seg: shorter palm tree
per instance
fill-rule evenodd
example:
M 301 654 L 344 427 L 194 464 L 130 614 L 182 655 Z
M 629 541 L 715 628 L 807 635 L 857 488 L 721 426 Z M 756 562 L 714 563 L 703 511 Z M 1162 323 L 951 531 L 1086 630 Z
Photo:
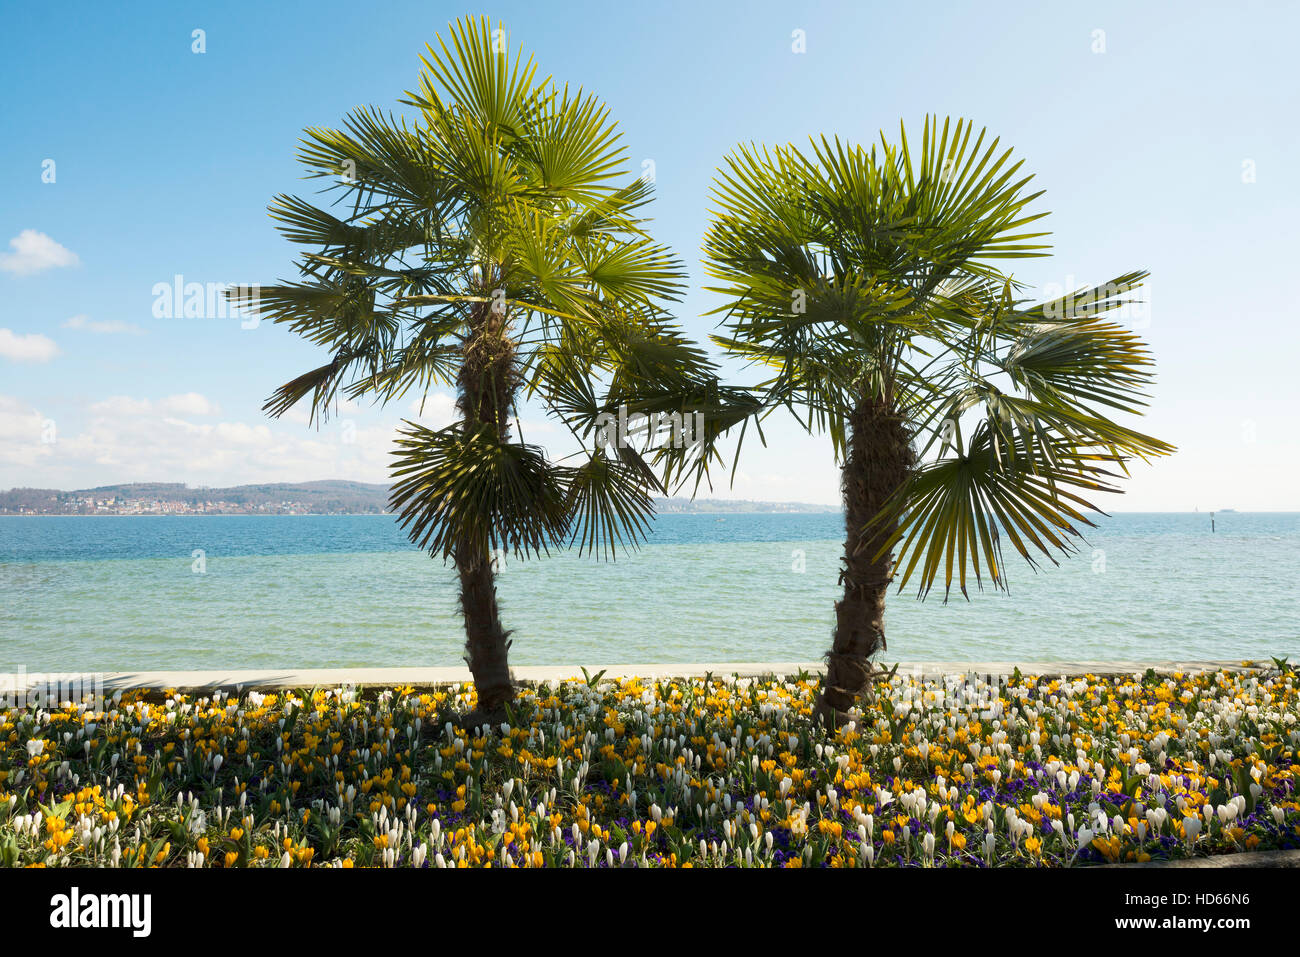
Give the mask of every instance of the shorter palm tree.
M 704 243 L 706 266 L 724 300 L 725 334 L 713 337 L 724 350 L 764 369 L 764 409 L 789 408 L 809 431 L 829 433 L 840 467 L 847 531 L 833 638 L 817 716 L 835 722 L 869 684 L 872 657 L 886 648 L 884 616 L 888 588 L 901 570 L 900 589 L 915 578 L 922 598 L 941 577 L 947 597 L 955 581 L 965 595 L 969 575 L 1005 588 L 1004 539 L 1028 562 L 1074 550 L 1094 493 L 1114 491 L 1128 459 L 1164 456 L 1174 448 L 1112 419 L 1142 410 L 1153 363 L 1141 339 L 1107 316 L 1126 303 L 1147 274 L 1132 271 L 1103 286 L 1033 305 L 999 262 L 1047 254 L 1027 206 L 1035 199 L 1011 154 L 966 124 L 926 120 L 920 153 L 910 151 L 907 136 L 867 149 L 821 138 L 807 154 L 794 146 L 733 152 L 715 181 L 716 212 Z
M 508 52 L 503 31 L 484 20 L 457 22 L 425 59 L 418 91 L 407 95 L 417 114 L 408 122 L 367 107 L 350 115 L 343 129 L 308 129 L 299 156 L 309 171 L 338 195 L 335 212 L 283 194 L 269 208 L 287 239 L 310 248 L 299 261 L 299 280 L 257 290 L 260 311 L 328 351 L 328 361 L 280 386 L 265 406 L 276 417 L 307 398 L 315 421 L 325 418 L 340 395 L 382 404 L 444 386 L 456 389 L 456 422 L 437 430 L 407 421 L 396 444 L 392 503 L 412 542 L 456 566 L 466 634 L 466 659 L 475 681 L 479 705 L 467 725 L 498 717 L 514 691 L 507 658 L 511 638 L 500 617 L 493 561 L 504 553 L 525 557 L 568 545 L 606 557 L 642 538 L 653 515 L 651 492 L 663 489 L 658 474 L 682 479 L 714 459 L 727 397 L 706 357 L 680 334 L 665 308 L 682 287 L 681 265 L 648 235 L 638 212 L 650 199 L 650 183 L 626 177 L 619 131 L 599 100 L 541 77 L 532 59 Z M 678 416 L 709 411 L 708 426 L 690 441 L 661 447 L 656 435 L 635 443 L 609 434 L 609 418 L 618 409 Z M 577 451 L 558 462 L 522 438 L 517 425 L 519 405 L 531 397 L 564 424 Z

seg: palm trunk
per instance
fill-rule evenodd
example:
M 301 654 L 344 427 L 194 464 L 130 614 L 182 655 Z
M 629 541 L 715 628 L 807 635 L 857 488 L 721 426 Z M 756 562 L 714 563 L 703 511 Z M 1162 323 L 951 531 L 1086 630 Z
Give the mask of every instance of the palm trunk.
M 454 560 L 460 580 L 460 601 L 466 629 L 466 660 L 475 683 L 478 700 L 476 710 L 466 717 L 467 726 L 495 722 L 504 717 L 504 705 L 513 698 L 514 687 L 508 664 L 509 633 L 501 626 L 492 556 L 486 541 L 462 541 L 454 551 Z M 515 346 L 508 333 L 506 314 L 485 304 L 471 316 L 458 377 L 458 408 L 467 432 L 489 425 L 503 442 L 509 438 L 509 421 L 519 383 Z
M 458 556 L 456 561 L 461 587 L 460 597 L 466 632 L 466 660 L 474 680 L 477 693 L 477 711 L 469 717 L 471 722 L 489 721 L 502 712 L 504 704 L 513 697 L 513 683 L 508 664 L 509 634 L 501 627 L 491 556 L 483 555 L 478 561 Z
M 826 673 L 813 716 L 834 726 L 867 687 L 871 673 L 870 656 L 886 648 L 884 624 L 885 601 L 892 574 L 892 555 L 873 557 L 897 527 L 892 524 L 879 525 L 864 533 L 864 526 L 877 515 L 889 496 L 902 486 L 915 462 L 909 436 L 900 418 L 880 399 L 863 399 L 850 419 L 847 455 L 842 471 L 842 486 L 846 515 L 846 539 L 840 583 L 845 587 L 842 599 L 836 604 L 836 624 Z

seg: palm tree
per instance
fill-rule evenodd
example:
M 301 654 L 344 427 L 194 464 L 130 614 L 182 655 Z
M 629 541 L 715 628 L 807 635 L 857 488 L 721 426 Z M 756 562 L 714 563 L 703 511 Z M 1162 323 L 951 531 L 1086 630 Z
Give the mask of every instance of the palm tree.
M 417 111 L 410 121 L 367 107 L 350 113 L 342 130 L 308 128 L 298 157 L 336 196 L 333 212 L 287 194 L 276 197 L 269 209 L 284 236 L 304 247 L 297 281 L 253 290 L 259 311 L 328 351 L 328 361 L 279 387 L 264 406 L 275 417 L 308 397 L 314 422 L 325 419 L 340 396 L 383 404 L 443 386 L 456 388 L 456 422 L 437 431 L 406 420 L 396 445 L 392 504 L 413 543 L 455 566 L 478 705 L 466 726 L 499 715 L 514 692 L 507 656 L 510 640 L 497 604 L 494 561 L 504 553 L 524 557 L 568 545 L 612 558 L 620 544 L 636 545 L 653 514 L 650 492 L 661 488 L 654 465 L 677 478 L 709 461 L 720 424 L 664 449 L 648 428 L 642 442 L 612 439 L 608 417 L 620 407 L 682 416 L 725 395 L 703 354 L 680 335 L 663 308 L 682 286 L 681 265 L 648 235 L 636 213 L 650 199 L 651 183 L 627 177 L 618 128 L 598 99 L 541 77 L 532 58 L 508 52 L 502 29 L 484 19 L 457 21 L 423 60 L 419 88 L 402 102 Z M 519 403 L 534 398 L 566 426 L 577 451 L 558 462 L 517 434 Z
M 922 599 L 942 574 L 946 600 L 954 582 L 967 595 L 968 570 L 1004 589 L 1003 538 L 1030 564 L 1073 550 L 1089 511 L 1100 512 L 1085 496 L 1112 490 L 1128 459 L 1167 455 L 1173 446 L 1114 422 L 1115 414 L 1140 412 L 1153 363 L 1142 341 L 1112 318 L 1147 274 L 1131 271 L 1102 286 L 1034 305 L 1022 297 L 1023 287 L 997 266 L 1004 260 L 1047 255 L 1031 204 L 1020 162 L 968 123 L 926 118 L 920 154 L 912 154 L 903 128 L 898 142 L 865 148 L 820 138 L 805 152 L 792 145 L 775 148 L 740 147 L 727 158 L 714 183 L 715 212 L 703 246 L 706 270 L 725 299 L 724 333 L 713 338 L 726 352 L 763 368 L 764 409 L 788 408 L 809 432 L 829 433 L 841 471 L 847 533 L 831 649 L 816 716 L 835 723 L 869 684 L 872 656 L 885 649 L 884 610 L 889 585 L 900 572 L 899 589 L 915 578 Z

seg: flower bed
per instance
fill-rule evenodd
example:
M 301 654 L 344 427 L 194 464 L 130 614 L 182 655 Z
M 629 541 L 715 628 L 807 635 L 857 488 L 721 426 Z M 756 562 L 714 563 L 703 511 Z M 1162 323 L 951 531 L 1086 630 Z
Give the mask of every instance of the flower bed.
M 566 681 L 524 689 L 507 725 L 482 734 L 455 727 L 443 717 L 474 703 L 470 685 L 426 692 L 389 688 L 372 697 L 346 690 L 149 701 L 140 693 L 118 694 L 97 713 L 80 708 L 0 710 L 0 862 L 13 866 L 597 866 L 1058 866 L 1300 847 L 1300 809 L 1295 794 L 1298 694 L 1294 672 L 1270 671 L 1105 678 L 927 679 L 898 675 L 878 684 L 875 700 L 837 733 L 810 726 L 816 679 Z

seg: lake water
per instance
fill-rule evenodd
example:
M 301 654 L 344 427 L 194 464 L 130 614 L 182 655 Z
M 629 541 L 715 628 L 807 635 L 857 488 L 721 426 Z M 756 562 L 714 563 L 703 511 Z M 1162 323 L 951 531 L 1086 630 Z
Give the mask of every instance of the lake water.
M 462 639 L 453 570 L 411 547 L 391 516 L 0 517 L 0 671 L 35 671 L 451 665 L 460 663 Z M 1208 514 L 1129 514 L 1102 519 L 1078 555 L 1040 571 L 1009 563 L 1012 591 L 916 601 L 912 588 L 889 599 L 887 660 L 1240 659 L 1300 654 L 1300 513 L 1219 513 L 1213 535 Z M 657 518 L 650 543 L 610 564 L 567 553 L 505 566 L 498 581 L 504 621 L 515 632 L 511 658 L 514 665 L 618 662 L 814 660 L 829 647 L 843 523 L 838 514 L 676 514 Z

